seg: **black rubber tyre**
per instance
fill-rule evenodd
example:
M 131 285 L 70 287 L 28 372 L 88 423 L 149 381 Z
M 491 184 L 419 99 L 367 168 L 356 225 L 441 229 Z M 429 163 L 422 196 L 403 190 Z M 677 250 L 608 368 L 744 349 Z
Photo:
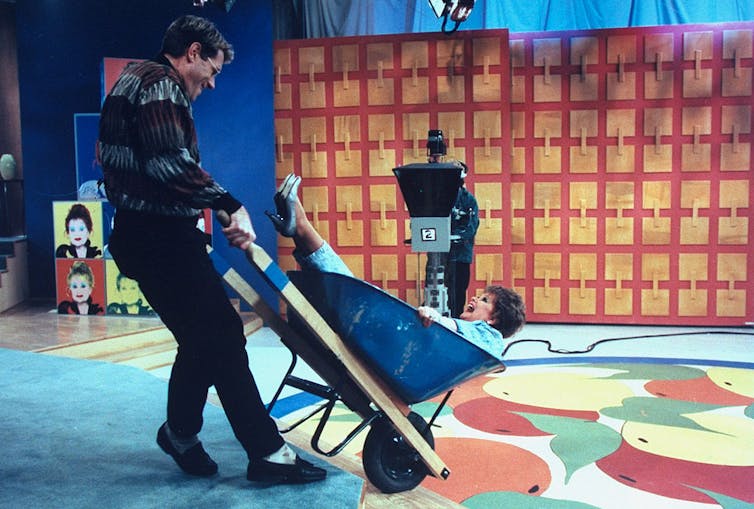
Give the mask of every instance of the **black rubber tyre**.
M 419 485 L 428 474 L 427 470 L 418 453 L 408 445 L 387 419 L 381 419 L 373 424 L 365 440 L 362 457 L 364 470 L 367 477 L 372 484 L 384 493 L 395 493 L 410 490 Z M 418 414 L 411 411 L 407 417 L 414 427 L 421 432 L 424 431 L 423 437 L 434 450 L 434 438 L 424 419 Z

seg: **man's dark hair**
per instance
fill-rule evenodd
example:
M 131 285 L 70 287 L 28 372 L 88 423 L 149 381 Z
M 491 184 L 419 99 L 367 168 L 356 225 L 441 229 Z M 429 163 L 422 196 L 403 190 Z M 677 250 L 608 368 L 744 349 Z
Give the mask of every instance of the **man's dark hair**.
M 523 327 L 526 321 L 525 314 L 525 305 L 522 299 L 518 293 L 510 289 L 499 286 L 493 285 L 486 288 L 485 292 L 494 295 L 494 309 L 491 317 L 497 321 L 493 327 L 500 331 L 504 338 L 510 337 Z
M 223 52 L 225 65 L 233 60 L 234 54 L 233 47 L 224 37 L 217 28 L 214 23 L 204 18 L 192 15 L 186 15 L 174 20 L 165 32 L 160 53 L 170 55 L 174 57 L 180 57 L 193 42 L 201 43 L 201 57 L 205 59 L 214 57 L 219 50 Z

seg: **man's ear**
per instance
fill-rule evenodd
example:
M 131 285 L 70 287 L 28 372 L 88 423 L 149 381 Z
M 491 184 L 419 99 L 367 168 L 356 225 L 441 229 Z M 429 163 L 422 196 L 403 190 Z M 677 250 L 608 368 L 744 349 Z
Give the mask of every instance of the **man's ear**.
M 188 47 L 186 51 L 186 57 L 189 62 L 194 62 L 197 58 L 201 58 L 201 43 L 197 42 L 192 42 Z

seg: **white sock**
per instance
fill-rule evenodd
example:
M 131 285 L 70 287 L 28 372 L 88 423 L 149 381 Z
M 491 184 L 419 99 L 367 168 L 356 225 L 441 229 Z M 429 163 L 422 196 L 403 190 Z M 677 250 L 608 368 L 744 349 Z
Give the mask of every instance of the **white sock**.
M 166 422 L 164 425 L 167 436 L 171 443 L 180 454 L 184 454 L 188 450 L 199 442 L 197 434 L 187 438 L 182 438 L 177 436 L 171 429 Z
M 284 443 L 282 447 L 273 453 L 263 458 L 265 460 L 272 463 L 284 464 L 288 464 L 292 465 L 296 463 L 295 462 L 297 456 L 295 452 L 289 447 L 287 443 Z

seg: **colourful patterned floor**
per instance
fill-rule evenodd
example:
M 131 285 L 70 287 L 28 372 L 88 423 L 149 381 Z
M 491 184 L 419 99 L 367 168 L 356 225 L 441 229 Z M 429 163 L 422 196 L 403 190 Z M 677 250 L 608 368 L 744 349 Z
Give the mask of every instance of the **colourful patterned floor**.
M 422 485 L 469 508 L 513 507 L 522 509 L 643 508 L 695 509 L 719 507 L 726 509 L 754 508 L 754 363 L 744 362 L 614 357 L 570 358 L 562 357 L 530 363 L 511 361 L 506 372 L 475 379 L 456 389 L 433 428 L 437 451 L 453 472 L 447 481 L 427 478 Z M 340 441 L 355 424 L 356 417 L 343 408 L 331 420 L 324 435 Z M 436 409 L 439 399 L 417 404 L 413 409 L 428 419 Z M 354 454 L 361 450 L 362 437 L 347 448 Z
M 480 378 L 457 389 L 436 433 L 436 448 L 454 471 L 448 482 L 427 479 L 423 485 L 470 508 L 507 507 L 531 508 L 688 507 L 713 503 L 725 508 L 754 504 L 754 369 L 657 364 L 592 364 L 519 367 L 499 376 Z M 432 402 L 423 404 L 422 413 L 431 410 Z

